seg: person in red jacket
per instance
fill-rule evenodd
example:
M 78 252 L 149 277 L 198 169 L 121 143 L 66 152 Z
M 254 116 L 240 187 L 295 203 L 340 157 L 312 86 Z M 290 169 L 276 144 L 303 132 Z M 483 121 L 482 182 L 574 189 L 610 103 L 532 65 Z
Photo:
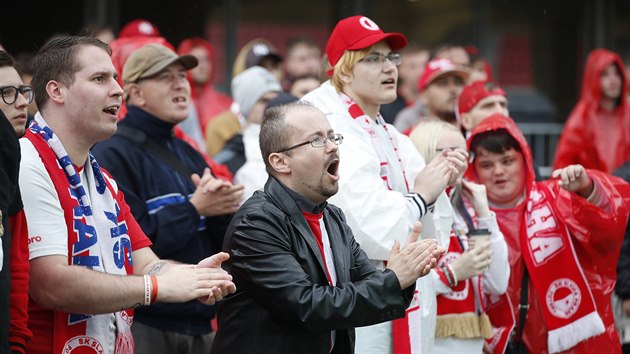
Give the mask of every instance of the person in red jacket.
M 554 170 L 571 164 L 580 164 L 587 168 L 594 169 L 610 173 L 630 159 L 630 108 L 626 99 L 628 91 L 628 82 L 623 62 L 618 54 L 604 49 L 595 49 L 589 55 L 586 63 L 580 100 L 574 108 L 566 123 L 557 148 L 554 164 Z
M 630 202 L 630 188 L 625 181 L 599 171 L 587 169 L 580 165 L 569 165 L 552 173 L 552 180 L 535 182 L 531 152 L 526 140 L 512 119 L 500 114 L 495 114 L 479 123 L 467 141 L 474 160 L 467 172 L 467 179 L 486 185 L 491 210 L 496 213 L 498 223 L 507 243 L 511 273 L 507 295 L 486 298 L 486 309 L 495 328 L 495 337 L 487 341 L 494 350 L 509 338 L 512 347 L 524 346 L 528 353 L 620 353 L 620 341 L 616 331 L 611 306 L 611 297 L 616 277 L 616 265 L 628 217 Z M 521 299 L 521 289 L 527 285 L 527 299 Z M 527 311 L 520 311 L 518 305 L 526 305 Z
M 230 97 L 216 90 L 213 84 L 216 63 L 214 49 L 210 43 L 202 38 L 194 37 L 182 41 L 179 46 L 177 51 L 179 55 L 191 54 L 198 59 L 199 65 L 195 68 L 188 72 L 187 76 L 191 86 L 193 100 L 198 115 L 202 133 L 205 135 L 205 128 L 208 122 L 221 113 L 229 109 L 233 101 Z

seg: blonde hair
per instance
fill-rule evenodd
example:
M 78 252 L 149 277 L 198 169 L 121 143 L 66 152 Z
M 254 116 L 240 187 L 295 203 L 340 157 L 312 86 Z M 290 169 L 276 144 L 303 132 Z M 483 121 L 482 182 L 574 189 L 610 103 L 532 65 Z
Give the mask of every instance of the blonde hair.
M 435 118 L 427 121 L 422 122 L 414 128 L 409 137 L 413 144 L 423 157 L 428 164 L 437 154 L 436 150 L 438 143 L 444 132 L 449 130 L 461 134 L 458 128 L 451 124 Z
M 371 52 L 373 46 L 371 46 L 366 48 L 358 50 L 349 51 L 345 51 L 344 53 L 334 67 L 334 71 L 331 80 L 331 84 L 335 87 L 338 92 L 342 92 L 343 90 L 344 81 L 342 80 L 341 75 L 351 75 L 353 69 L 357 62 L 358 62 L 365 57 Z
M 438 154 L 436 150 L 438 142 L 446 131 L 452 131 L 463 135 L 461 131 L 455 126 L 449 123 L 447 123 L 437 118 L 434 118 L 430 120 L 422 122 L 414 128 L 409 137 L 413 144 L 424 158 L 427 164 Z M 462 187 L 461 183 L 456 183 L 455 188 L 450 197 L 451 204 L 455 209 L 461 201 Z

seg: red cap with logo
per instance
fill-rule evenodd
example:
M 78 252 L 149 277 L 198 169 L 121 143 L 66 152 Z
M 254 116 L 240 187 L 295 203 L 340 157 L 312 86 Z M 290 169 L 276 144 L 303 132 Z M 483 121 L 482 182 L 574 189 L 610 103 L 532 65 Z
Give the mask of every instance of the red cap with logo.
M 490 96 L 499 95 L 507 97 L 505 92 L 499 85 L 492 81 L 477 81 L 465 86 L 458 98 L 458 114 L 460 115 L 468 112 L 480 101 L 485 98 Z
M 403 34 L 397 33 L 384 33 L 375 22 L 367 17 L 358 15 L 346 18 L 337 23 L 330 36 L 326 47 L 326 51 L 331 67 L 335 66 L 346 50 L 360 50 L 371 46 L 385 39 L 394 52 L 403 48 L 407 45 L 407 39 Z M 328 74 L 332 75 L 332 69 Z
M 425 66 L 424 71 L 419 78 L 418 85 L 418 89 L 420 93 L 425 89 L 435 80 L 439 77 L 446 74 L 451 74 L 460 77 L 463 81 L 467 80 L 469 75 L 468 71 L 459 68 L 448 59 L 444 58 L 439 58 L 429 61 Z
M 158 29 L 150 22 L 146 20 L 142 19 L 137 19 L 128 23 L 123 27 L 119 33 L 119 38 L 130 37 L 142 36 L 149 37 L 156 37 L 160 36 Z

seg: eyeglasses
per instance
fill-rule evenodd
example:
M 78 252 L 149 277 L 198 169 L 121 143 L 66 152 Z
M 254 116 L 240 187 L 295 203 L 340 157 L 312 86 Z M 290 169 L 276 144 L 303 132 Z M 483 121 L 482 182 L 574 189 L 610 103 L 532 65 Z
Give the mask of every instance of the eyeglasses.
M 462 149 L 459 147 L 445 147 L 443 148 L 436 148 L 435 151 L 437 152 L 441 152 L 446 150 L 447 151 L 455 151 L 457 149 Z
M 387 59 L 392 63 L 397 66 L 401 64 L 402 60 L 402 54 L 393 52 L 386 55 L 379 53 L 372 53 L 359 60 L 360 62 L 364 62 L 368 64 L 377 65 L 375 64 L 383 65 Z
M 327 141 L 329 140 L 336 145 L 340 145 L 343 141 L 343 136 L 340 134 L 334 134 L 325 137 L 323 136 L 319 136 L 311 140 L 288 147 L 277 151 L 277 153 L 281 153 L 309 144 L 314 148 L 318 148 L 326 146 Z
M 15 103 L 18 97 L 18 94 L 21 94 L 26 100 L 30 104 L 33 99 L 33 90 L 31 86 L 22 85 L 18 87 L 12 86 L 4 86 L 0 87 L 0 95 L 3 101 L 8 105 Z

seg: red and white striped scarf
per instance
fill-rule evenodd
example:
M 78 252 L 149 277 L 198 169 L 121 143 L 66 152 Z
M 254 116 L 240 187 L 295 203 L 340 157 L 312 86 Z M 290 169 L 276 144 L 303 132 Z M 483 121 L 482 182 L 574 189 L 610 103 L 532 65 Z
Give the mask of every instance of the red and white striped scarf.
M 389 190 L 393 190 L 392 184 L 393 174 L 391 171 L 392 167 L 388 161 L 386 151 L 387 148 L 374 129 L 374 123 L 370 117 L 364 113 L 360 106 L 347 95 L 343 93 L 338 94 L 347 107 L 350 115 L 371 138 L 371 142 L 380 161 L 380 175 Z M 376 121 L 385 131 L 388 137 L 401 169 L 405 185 L 405 192 L 409 192 L 410 189 L 402 159 L 399 153 L 398 144 L 397 140 L 393 137 L 380 113 L 376 115 Z
M 89 154 L 89 163 L 85 165 L 85 181 L 81 181 L 80 176 L 59 139 L 38 113 L 35 118 L 35 123 L 30 127 L 25 136 L 36 148 L 55 187 L 64 215 L 68 232 L 68 265 L 81 266 L 105 273 L 122 275 L 133 274 L 131 255 L 132 249 L 125 222 L 120 214 L 120 209 L 115 197 L 116 194 L 107 176 L 103 173 L 93 156 Z M 54 315 L 52 353 L 69 353 L 80 347 L 100 353 L 134 354 L 134 344 L 130 329 L 133 317 L 133 310 L 123 310 L 112 314 L 73 314 L 56 311 Z M 111 332 L 113 324 L 117 330 L 114 337 Z

